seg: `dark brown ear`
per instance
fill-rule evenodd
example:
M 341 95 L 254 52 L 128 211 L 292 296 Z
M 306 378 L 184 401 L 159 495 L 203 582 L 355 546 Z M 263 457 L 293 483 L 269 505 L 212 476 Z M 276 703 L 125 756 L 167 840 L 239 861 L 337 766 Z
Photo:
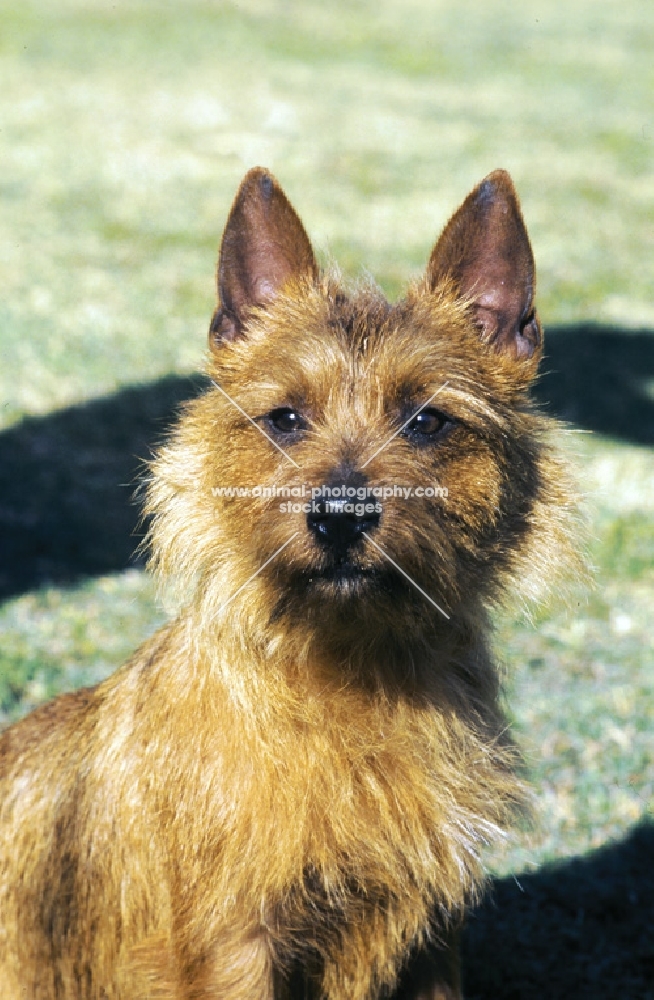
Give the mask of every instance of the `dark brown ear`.
M 535 276 L 533 256 L 516 194 L 509 173 L 498 169 L 483 180 L 468 196 L 446 226 L 431 255 L 427 271 L 427 279 L 431 290 L 449 276 L 457 285 L 461 294 L 469 299 L 483 339 L 495 345 L 497 349 L 518 358 L 528 358 L 541 348 L 541 327 L 534 310 Z
M 211 323 L 210 339 L 215 342 L 234 339 L 241 333 L 251 307 L 264 306 L 291 277 L 306 275 L 316 279 L 318 271 L 311 245 L 300 220 L 274 177 L 264 168 L 253 168 L 245 176 L 235 198 L 222 239 L 217 275 L 219 304 Z

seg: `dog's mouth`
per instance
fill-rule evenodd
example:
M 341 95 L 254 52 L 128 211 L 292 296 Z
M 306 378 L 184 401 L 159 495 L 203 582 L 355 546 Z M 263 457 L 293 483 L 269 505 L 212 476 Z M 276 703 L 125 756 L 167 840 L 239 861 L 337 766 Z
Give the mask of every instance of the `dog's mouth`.
M 287 612 L 302 608 L 306 610 L 310 608 L 321 618 L 328 614 L 330 609 L 342 611 L 349 607 L 354 612 L 359 603 L 374 601 L 375 595 L 381 585 L 379 570 L 363 567 L 347 560 L 320 566 L 307 567 L 293 573 L 287 581 L 287 585 L 275 608 L 273 619 Z
M 351 594 L 362 591 L 368 583 L 374 580 L 378 574 L 378 570 L 363 567 L 349 560 L 345 560 L 329 564 L 316 570 L 312 570 L 306 573 L 305 579 L 308 586 L 329 586 L 337 592 Z
M 339 559 L 325 559 L 316 564 L 306 566 L 293 572 L 288 580 L 288 592 L 303 602 L 313 597 L 322 601 L 339 603 L 346 600 L 369 597 L 383 584 L 381 579 L 385 574 L 382 568 L 368 565 L 363 565 L 354 557 L 349 556 Z
M 379 599 L 390 599 L 396 602 L 400 602 L 413 593 L 414 587 L 391 565 L 362 565 L 354 559 L 345 559 L 306 569 L 294 579 L 294 590 L 304 598 L 312 594 L 327 602 L 331 602 L 337 605 L 346 602 L 373 602 Z

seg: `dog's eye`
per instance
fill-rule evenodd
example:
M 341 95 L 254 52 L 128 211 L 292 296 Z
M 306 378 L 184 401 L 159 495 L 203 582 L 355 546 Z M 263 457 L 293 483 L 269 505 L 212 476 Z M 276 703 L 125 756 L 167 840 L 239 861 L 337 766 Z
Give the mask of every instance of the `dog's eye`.
M 268 414 L 268 418 L 273 427 L 278 431 L 285 434 L 290 434 L 302 429 L 306 426 L 304 421 L 301 415 L 298 411 L 291 408 L 284 407 L 273 410 Z
M 451 422 L 448 417 L 433 408 L 428 408 L 423 410 L 415 416 L 405 428 L 405 433 L 415 439 L 423 441 L 434 440 Z

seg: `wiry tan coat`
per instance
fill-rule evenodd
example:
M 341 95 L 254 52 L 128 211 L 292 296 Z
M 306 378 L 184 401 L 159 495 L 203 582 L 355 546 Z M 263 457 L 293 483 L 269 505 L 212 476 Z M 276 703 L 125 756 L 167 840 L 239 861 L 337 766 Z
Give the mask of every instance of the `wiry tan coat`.
M 94 689 L 63 696 L 11 728 L 0 739 L 0 994 L 4 1000 L 135 1000 L 139 998 L 259 1000 L 324 996 L 330 1000 L 374 1000 L 385 990 L 416 999 L 459 996 L 453 936 L 466 905 L 482 884 L 481 847 L 501 836 L 524 797 L 498 697 L 497 674 L 488 652 L 488 608 L 517 577 L 525 594 L 568 551 L 572 501 L 564 471 L 551 444 L 552 426 L 528 401 L 541 347 L 540 327 L 533 311 L 534 263 L 509 176 L 496 171 L 467 198 L 436 245 L 424 279 L 393 307 L 373 287 L 346 288 L 334 277 L 320 277 L 303 226 L 270 174 L 255 169 L 243 181 L 223 237 L 209 373 L 216 385 L 187 405 L 177 428 L 154 462 L 147 500 L 154 568 L 180 587 L 182 612 L 113 676 Z M 343 483 L 446 487 L 448 497 L 384 499 L 379 524 L 336 570 L 308 527 L 306 513 L 281 513 L 279 498 L 219 496 L 220 487 L 321 485 Z M 300 431 L 278 431 L 273 415 L 281 409 L 301 416 Z M 422 432 L 411 416 L 433 396 L 428 412 L 434 432 Z

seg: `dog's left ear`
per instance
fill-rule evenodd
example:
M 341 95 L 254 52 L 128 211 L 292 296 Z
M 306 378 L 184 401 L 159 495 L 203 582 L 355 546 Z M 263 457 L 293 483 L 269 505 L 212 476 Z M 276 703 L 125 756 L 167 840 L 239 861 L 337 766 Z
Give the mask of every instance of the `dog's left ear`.
M 432 251 L 427 270 L 427 283 L 432 290 L 448 277 L 455 282 L 461 295 L 469 301 L 483 340 L 493 344 L 498 350 L 516 358 L 530 358 L 540 351 L 542 339 L 540 325 L 534 309 L 535 271 L 532 251 L 515 190 L 509 174 L 502 170 L 496 170 L 483 180 L 468 196 L 449 221 Z

